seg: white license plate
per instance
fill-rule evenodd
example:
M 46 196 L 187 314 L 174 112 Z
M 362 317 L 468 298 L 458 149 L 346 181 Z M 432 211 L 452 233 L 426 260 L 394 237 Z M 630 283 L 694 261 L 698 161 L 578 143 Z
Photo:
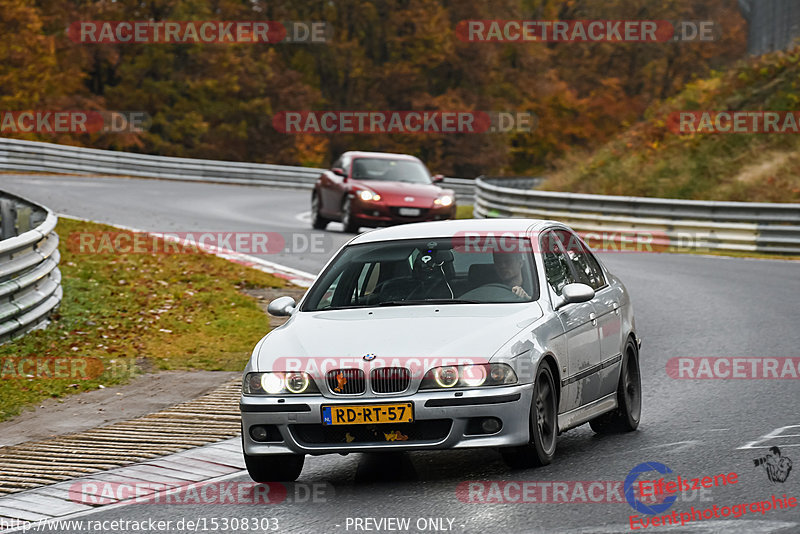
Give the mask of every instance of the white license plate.
M 405 216 L 419 216 L 421 212 L 420 209 L 416 208 L 399 208 L 399 210 L 398 211 L 400 215 Z

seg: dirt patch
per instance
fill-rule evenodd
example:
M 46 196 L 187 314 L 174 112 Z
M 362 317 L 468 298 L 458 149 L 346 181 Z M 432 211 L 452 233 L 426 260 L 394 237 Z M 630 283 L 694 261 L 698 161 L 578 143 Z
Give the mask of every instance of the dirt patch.
M 142 416 L 197 397 L 240 375 L 236 372 L 198 371 L 166 371 L 155 374 L 147 374 L 136 377 L 130 383 L 120 386 L 108 387 L 58 399 L 46 399 L 35 408 L 0 424 L 0 447 L 82 431 L 98 426 Z
M 775 174 L 791 157 L 791 153 L 787 152 L 772 152 L 765 155 L 760 162 L 744 167 L 735 178 L 736 181 L 749 183 L 756 182 L 764 182 L 766 178 Z

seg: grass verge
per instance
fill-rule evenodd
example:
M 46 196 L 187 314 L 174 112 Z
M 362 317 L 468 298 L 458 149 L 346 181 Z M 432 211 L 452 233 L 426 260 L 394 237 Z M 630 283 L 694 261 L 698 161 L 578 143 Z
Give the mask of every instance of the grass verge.
M 549 174 L 541 189 L 607 195 L 624 195 L 666 198 L 800 203 L 800 138 L 792 128 L 785 130 L 796 134 L 718 133 L 681 133 L 674 117 L 682 111 L 796 111 L 800 102 L 800 46 L 791 50 L 747 59 L 724 71 L 712 72 L 707 78 L 690 83 L 675 97 L 652 105 L 644 119 L 592 154 L 576 153 L 562 161 L 556 171 Z
M 473 215 L 473 211 L 474 207 L 473 204 L 469 204 L 465 205 L 456 205 L 456 219 L 470 219 L 474 218 Z
M 60 242 L 63 301 L 51 324 L 45 329 L 32 332 L 0 347 L 0 421 L 16 415 L 25 407 L 43 399 L 125 382 L 137 373 L 171 369 L 188 369 L 237 371 L 243 368 L 255 343 L 269 330 L 269 321 L 253 297 L 246 296 L 240 290 L 246 288 L 285 286 L 283 279 L 204 253 L 162 254 L 79 254 L 67 247 L 68 236 L 83 232 L 117 231 L 113 227 L 61 218 L 57 226 Z

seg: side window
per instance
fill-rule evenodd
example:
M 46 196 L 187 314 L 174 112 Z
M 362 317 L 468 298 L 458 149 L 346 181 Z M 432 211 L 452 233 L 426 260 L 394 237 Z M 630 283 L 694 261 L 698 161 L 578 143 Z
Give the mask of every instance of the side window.
M 409 271 L 414 268 L 413 267 L 414 263 L 419 255 L 420 254 L 420 250 L 418 249 L 414 249 L 407 259 L 409 266 Z
M 587 248 L 584 255 L 588 264 L 592 271 L 592 286 L 596 291 L 606 285 L 606 281 L 602 269 L 599 264 L 599 263 L 592 253 Z
M 565 233 L 562 244 L 578 278 L 578 282 L 586 284 L 596 290 L 602 287 L 606 284 L 602 271 L 597 261 L 592 254 L 575 235 L 571 233 L 567 234 Z
M 558 237 L 551 231 L 544 234 L 540 240 L 543 262 L 548 283 L 555 293 L 560 296 L 565 285 L 575 282 L 571 273 L 568 260 L 559 246 Z
M 358 300 L 372 293 L 376 287 L 380 274 L 380 263 L 365 263 L 359 276 L 358 281 Z
M 324 309 L 330 307 L 332 304 L 335 293 L 343 273 L 339 273 L 339 274 L 333 281 L 325 291 L 318 304 L 316 309 Z
M 345 175 L 349 176 L 349 168 L 351 163 L 351 159 L 347 157 L 341 156 L 331 165 L 331 169 L 336 168 L 340 168 L 344 170 Z

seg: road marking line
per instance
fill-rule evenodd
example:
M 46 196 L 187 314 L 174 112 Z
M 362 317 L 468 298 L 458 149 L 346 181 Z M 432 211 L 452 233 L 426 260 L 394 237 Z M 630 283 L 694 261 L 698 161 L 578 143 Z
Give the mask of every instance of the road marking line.
M 769 448 L 771 445 L 755 445 L 774 439 L 778 438 L 799 437 L 795 434 L 780 434 L 783 430 L 795 428 L 800 428 L 800 425 L 787 425 L 789 426 L 780 427 L 762 436 L 757 440 L 751 441 L 742 446 L 738 447 L 737 450 L 748 449 L 754 449 Z M 781 444 L 780 447 L 800 447 L 800 443 L 792 443 L 790 444 Z
M 636 452 L 655 449 L 670 448 L 670 452 L 674 452 L 693 447 L 702 443 L 698 440 L 689 440 L 687 441 L 682 441 L 670 443 L 662 444 L 655 445 L 638 449 L 635 451 L 629 451 L 632 452 Z

